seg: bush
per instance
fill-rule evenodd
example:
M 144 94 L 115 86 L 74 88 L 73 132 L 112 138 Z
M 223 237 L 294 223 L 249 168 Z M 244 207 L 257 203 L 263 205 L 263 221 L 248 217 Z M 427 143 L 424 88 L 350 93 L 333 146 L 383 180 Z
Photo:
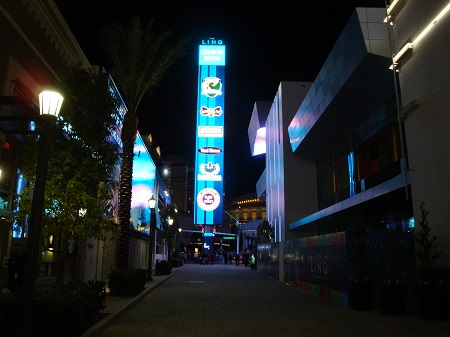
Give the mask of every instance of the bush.
M 147 272 L 145 269 L 140 269 L 130 268 L 126 270 L 114 270 L 110 273 L 109 278 L 108 286 L 112 295 L 119 296 L 134 296 L 141 292 L 144 289 L 146 280 Z
M 90 327 L 98 321 L 100 316 L 100 311 L 105 309 L 106 286 L 104 281 L 89 281 L 87 284 L 79 281 L 72 281 L 67 284 L 61 293 L 57 293 L 52 291 L 47 291 L 36 294 L 35 303 L 35 311 L 33 323 L 33 331 L 39 331 L 43 333 L 42 336 L 74 336 L 78 335 Z
M 18 292 L 12 293 L 0 294 L 0 336 L 4 337 L 15 336 L 14 328 L 16 327 L 17 317 L 19 317 L 19 310 L 20 296 Z
M 57 336 L 77 336 L 89 328 L 99 320 L 101 310 L 105 309 L 105 302 L 106 290 L 104 281 L 90 281 L 86 283 L 78 281 L 72 281 L 64 287 L 61 292 L 49 291 L 36 292 L 34 300 L 33 319 L 32 328 L 33 336 L 44 336 L 48 337 Z M 14 330 L 20 322 L 20 315 L 17 314 L 19 309 L 20 295 L 15 293 L 7 296 L 1 296 L 0 305 L 0 336 L 14 336 L 16 332 Z
M 171 257 L 170 262 L 173 268 L 174 267 L 179 267 L 183 266 L 183 260 L 181 258 L 175 257 Z

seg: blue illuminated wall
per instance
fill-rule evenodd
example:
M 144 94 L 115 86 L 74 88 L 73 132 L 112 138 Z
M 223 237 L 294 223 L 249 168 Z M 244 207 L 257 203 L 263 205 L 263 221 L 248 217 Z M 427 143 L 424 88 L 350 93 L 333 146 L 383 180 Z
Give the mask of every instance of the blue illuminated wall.
M 223 189 L 224 137 L 224 121 L 225 81 L 225 46 L 222 41 L 211 38 L 199 44 L 199 63 L 197 109 L 195 180 L 194 198 L 195 202 L 194 213 L 194 223 L 198 225 L 213 225 L 222 224 L 223 196 Z M 213 232 L 205 227 L 205 234 Z
M 149 235 L 150 231 L 150 210 L 148 200 L 152 197 L 157 198 L 158 193 L 156 183 L 156 167 L 149 153 L 148 152 L 140 135 L 138 134 L 135 144 L 134 151 L 135 155 L 133 161 L 132 191 L 131 210 L 131 223 L 132 229 L 143 233 Z

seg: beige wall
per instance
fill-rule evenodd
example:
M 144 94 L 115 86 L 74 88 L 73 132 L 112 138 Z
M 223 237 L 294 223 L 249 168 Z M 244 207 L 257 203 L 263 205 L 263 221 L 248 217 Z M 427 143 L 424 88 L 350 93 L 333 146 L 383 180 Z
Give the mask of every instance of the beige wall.
M 445 252 L 440 262 L 444 266 L 450 269 L 450 139 L 449 135 L 450 125 L 450 34 L 450 10 L 413 48 L 401 58 L 398 70 L 402 101 L 401 106 L 412 106 L 405 113 L 405 134 L 408 151 L 412 191 L 412 197 L 416 226 L 420 218 L 420 203 L 425 202 L 426 209 L 430 212 L 429 219 L 433 234 L 437 235 L 440 246 Z M 418 36 L 449 2 L 445 0 L 435 0 L 431 1 L 415 0 L 399 1 L 399 8 L 395 12 L 393 29 L 397 52 L 407 42 L 413 42 Z M 414 105 L 414 99 L 418 104 Z

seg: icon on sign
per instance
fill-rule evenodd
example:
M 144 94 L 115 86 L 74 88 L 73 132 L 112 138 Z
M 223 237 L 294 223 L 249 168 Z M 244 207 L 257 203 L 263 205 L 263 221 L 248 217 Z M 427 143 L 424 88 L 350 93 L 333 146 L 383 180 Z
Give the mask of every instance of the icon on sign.
M 202 80 L 202 90 L 201 94 L 206 96 L 209 98 L 213 98 L 222 95 L 222 82 L 220 78 L 214 77 L 207 77 Z
M 220 169 L 220 165 L 216 163 L 216 164 L 211 163 L 213 162 L 211 162 L 205 163 L 201 163 L 199 167 L 200 174 L 197 175 L 197 179 L 200 181 L 221 181 L 223 176 L 219 175 Z
M 220 196 L 218 192 L 214 189 L 212 188 L 204 188 L 198 193 L 197 198 L 197 203 L 200 208 L 205 211 L 211 211 L 215 209 L 219 206 L 220 202 Z
M 214 155 L 222 153 L 222 149 L 218 147 L 206 146 L 207 147 L 202 147 L 198 149 L 198 151 L 200 154 L 209 155 Z
M 213 117 L 220 116 L 221 116 L 223 112 L 221 107 L 219 106 L 218 106 L 214 108 L 210 108 L 203 106 L 202 106 L 200 110 L 200 114 L 203 116 Z

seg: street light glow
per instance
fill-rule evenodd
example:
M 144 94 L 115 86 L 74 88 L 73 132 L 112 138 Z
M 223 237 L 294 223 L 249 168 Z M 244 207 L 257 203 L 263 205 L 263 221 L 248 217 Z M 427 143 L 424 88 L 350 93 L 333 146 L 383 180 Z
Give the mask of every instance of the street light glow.
M 156 204 L 156 200 L 152 197 L 153 198 L 149 199 L 149 206 L 151 209 L 155 209 Z
M 57 92 L 51 91 L 44 91 L 39 94 L 40 115 L 52 115 L 50 116 L 58 117 L 63 100 L 64 99 L 62 95 Z

